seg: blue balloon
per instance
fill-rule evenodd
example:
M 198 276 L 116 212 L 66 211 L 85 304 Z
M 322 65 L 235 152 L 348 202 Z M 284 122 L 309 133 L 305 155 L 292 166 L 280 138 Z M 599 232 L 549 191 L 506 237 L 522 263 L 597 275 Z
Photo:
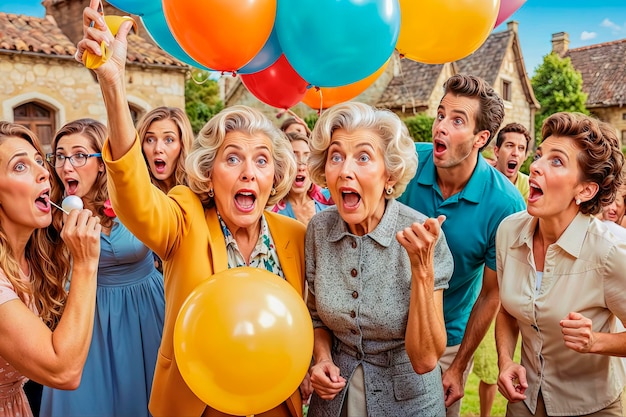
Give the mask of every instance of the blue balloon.
M 156 10 L 162 9 L 161 2 L 160 0 L 108 0 L 108 3 L 118 9 L 127 13 L 136 15 L 141 16 L 152 13 Z
M 276 28 L 274 27 L 267 41 L 259 53 L 249 62 L 243 67 L 236 72 L 243 75 L 259 72 L 269 67 L 276 62 L 283 53 L 276 33 Z
M 145 15 L 141 17 L 142 22 L 147 31 L 150 36 L 158 46 L 173 57 L 191 66 L 208 71 L 213 71 L 198 63 L 183 50 L 178 43 L 171 32 L 166 20 L 161 5 L 158 10 L 149 14 Z
M 365 78 L 373 73 L 385 63 L 393 53 L 400 32 L 400 9 L 399 0 L 297 0 L 278 0 L 275 26 L 280 45 L 286 58 L 299 75 L 313 85 L 320 87 L 337 87 L 350 84 Z

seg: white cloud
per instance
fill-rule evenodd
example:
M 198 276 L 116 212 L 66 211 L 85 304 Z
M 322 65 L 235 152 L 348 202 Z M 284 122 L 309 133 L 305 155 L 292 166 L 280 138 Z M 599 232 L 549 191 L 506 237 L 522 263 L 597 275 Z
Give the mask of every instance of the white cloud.
M 610 19 L 606 18 L 601 22 L 600 26 L 607 28 L 615 32 L 620 32 L 623 28 L 617 24 L 611 21 Z
M 596 38 L 597 34 L 596 32 L 591 32 L 583 31 L 580 36 L 580 39 L 584 41 L 589 40 Z

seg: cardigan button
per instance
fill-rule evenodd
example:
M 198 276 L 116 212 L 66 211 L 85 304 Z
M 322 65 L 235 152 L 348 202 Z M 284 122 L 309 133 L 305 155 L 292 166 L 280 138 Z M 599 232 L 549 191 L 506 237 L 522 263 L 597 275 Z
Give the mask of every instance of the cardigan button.
M 359 272 L 355 269 L 352 269 L 351 272 L 350 271 L 352 277 L 357 277 L 358 273 Z
M 352 297 L 355 299 L 359 297 L 357 296 L 359 296 L 357 291 L 353 291 L 352 293 Z

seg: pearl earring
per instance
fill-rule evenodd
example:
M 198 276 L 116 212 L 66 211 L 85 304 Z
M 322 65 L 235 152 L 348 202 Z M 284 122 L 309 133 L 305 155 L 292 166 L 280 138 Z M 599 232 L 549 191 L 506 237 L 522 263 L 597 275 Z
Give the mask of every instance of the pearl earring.
M 578 207 L 581 203 L 581 199 L 579 198 L 577 198 L 575 202 L 577 206 L 578 204 Z

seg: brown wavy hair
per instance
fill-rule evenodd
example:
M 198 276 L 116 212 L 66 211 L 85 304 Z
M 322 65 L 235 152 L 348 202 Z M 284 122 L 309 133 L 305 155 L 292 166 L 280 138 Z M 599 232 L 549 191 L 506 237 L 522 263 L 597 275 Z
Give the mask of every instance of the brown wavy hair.
M 621 147 L 614 128 L 610 125 L 583 114 L 574 112 L 560 112 L 552 115 L 545 120 L 542 126 L 542 134 L 543 140 L 551 136 L 566 137 L 572 139 L 580 150 L 577 155 L 577 162 L 582 171 L 580 181 L 587 181 L 596 183 L 599 187 L 598 191 L 594 197 L 588 201 L 581 203 L 579 209 L 581 213 L 594 215 L 599 213 L 602 207 L 612 203 L 620 186 L 624 183 L 624 156 L 621 151 Z
M 151 124 L 156 121 L 167 120 L 172 120 L 178 128 L 178 132 L 181 143 L 181 150 L 176 164 L 176 168 L 174 172 L 175 181 L 173 186 L 180 185 L 187 185 L 187 175 L 185 169 L 185 160 L 194 138 L 191 124 L 185 112 L 179 108 L 174 107 L 160 106 L 145 114 L 137 123 L 137 130 L 142 146 L 148 130 Z M 154 177 L 151 170 L 149 171 L 152 183 L 166 193 L 173 187 L 168 187 L 166 183 Z
M 102 152 L 103 145 L 107 135 L 107 130 L 104 124 L 96 120 L 88 118 L 83 118 L 67 123 L 57 131 L 52 142 L 52 147 L 53 153 L 56 153 L 57 146 L 60 139 L 68 135 L 79 134 L 87 138 L 94 151 L 98 153 Z M 106 166 L 103 171 L 98 173 L 94 184 L 86 195 L 82 197 L 85 206 L 91 209 L 100 219 L 103 227 L 110 228 L 114 220 L 105 214 L 105 210 L 104 203 L 109 199 L 107 185 Z M 65 188 L 53 167 L 54 176 L 57 180 L 60 186 L 54 188 L 51 194 L 51 199 L 55 202 L 59 203 L 65 194 Z M 53 214 L 53 223 L 59 231 L 62 224 L 62 213 L 58 211 Z
M 60 233 L 51 225 L 45 228 L 34 230 L 25 246 L 25 256 L 30 266 L 32 287 L 27 285 L 20 279 L 21 272 L 17 257 L 10 245 L 6 232 L 0 223 L 0 266 L 20 299 L 26 303 L 28 298 L 36 308 L 45 324 L 53 330 L 61 318 L 67 297 L 66 286 L 70 268 L 69 251 L 60 237 Z M 32 131 L 18 124 L 6 122 L 0 122 L 0 145 L 9 137 L 15 137 L 23 139 L 30 143 L 43 157 L 44 153 L 37 137 Z M 59 185 L 54 176 L 50 174 L 50 181 L 52 190 L 58 189 Z
M 480 153 L 487 147 L 496 134 L 504 118 L 504 102 L 494 89 L 483 79 L 472 75 L 460 74 L 456 74 L 449 78 L 444 84 L 445 95 L 450 94 L 464 97 L 475 98 L 479 100 L 479 110 L 475 113 L 476 121 L 475 134 L 486 129 L 490 134 L 489 138 L 479 150 Z

